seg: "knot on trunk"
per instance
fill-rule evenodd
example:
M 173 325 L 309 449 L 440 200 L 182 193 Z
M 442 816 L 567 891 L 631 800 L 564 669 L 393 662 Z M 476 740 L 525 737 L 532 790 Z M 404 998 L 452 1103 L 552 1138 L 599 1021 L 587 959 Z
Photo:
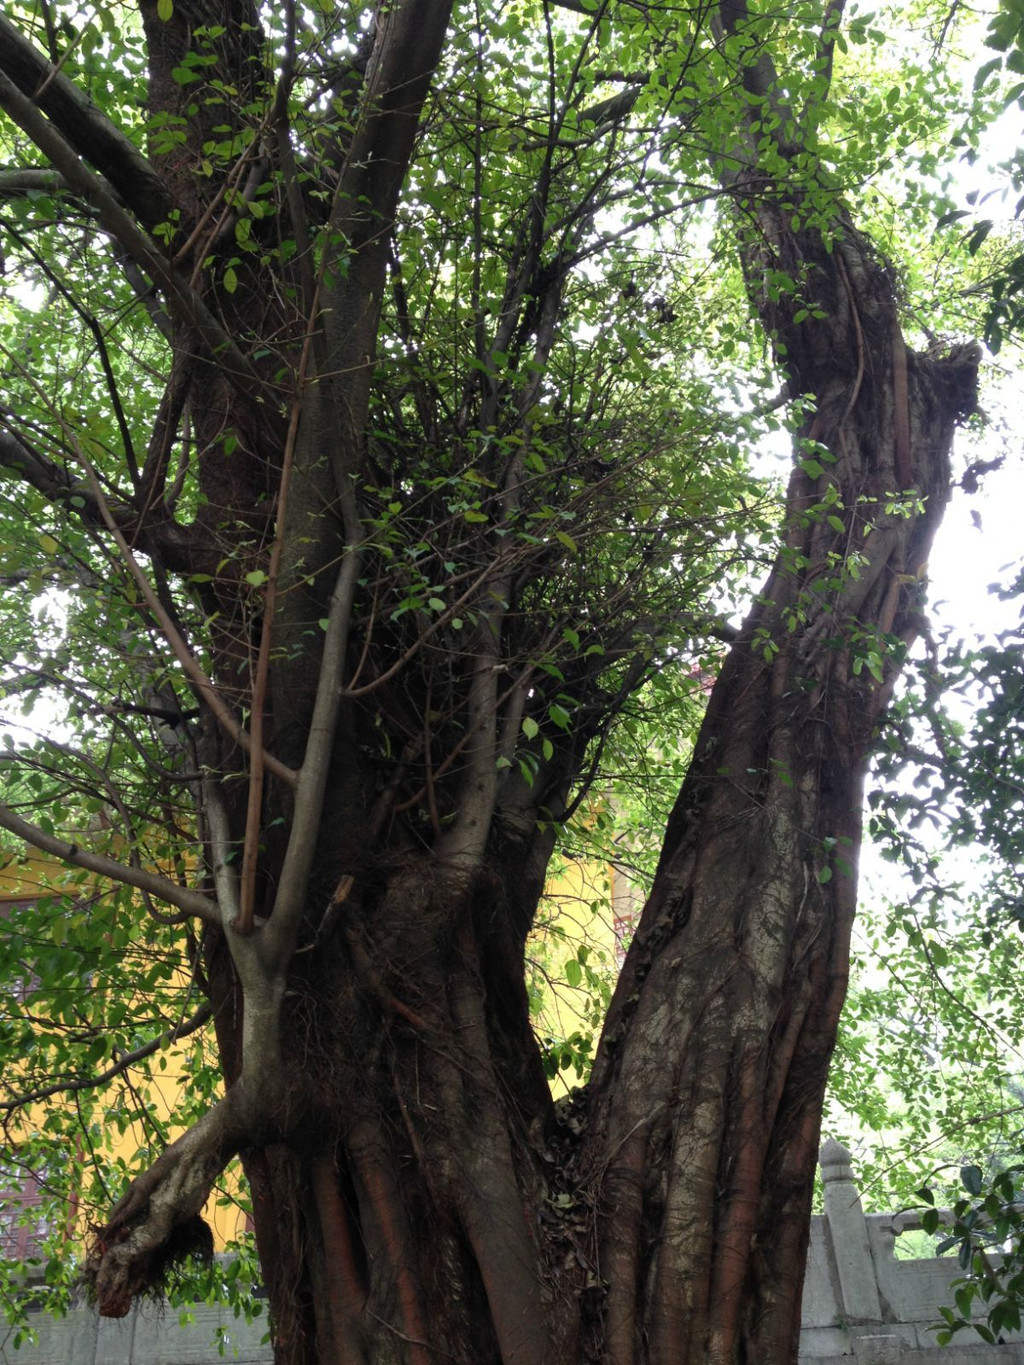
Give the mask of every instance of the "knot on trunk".
M 965 421 L 977 411 L 978 385 L 978 372 L 983 353 L 977 341 L 950 343 L 938 340 L 918 359 L 935 367 L 935 375 L 947 414 L 958 424 Z

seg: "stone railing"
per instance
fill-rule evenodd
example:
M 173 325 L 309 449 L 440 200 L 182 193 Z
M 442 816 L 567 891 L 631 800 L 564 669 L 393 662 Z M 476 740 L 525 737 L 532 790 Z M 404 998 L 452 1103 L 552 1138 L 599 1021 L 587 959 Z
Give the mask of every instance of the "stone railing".
M 1024 1365 L 1024 1337 L 1015 1337 L 1007 1344 L 989 1346 L 965 1333 L 946 1348 L 937 1346 L 931 1329 L 938 1318 L 938 1306 L 952 1302 L 951 1282 L 960 1273 L 956 1258 L 897 1259 L 894 1250 L 896 1237 L 921 1225 L 912 1215 L 864 1214 L 847 1150 L 830 1139 L 821 1150 L 825 1213 L 813 1219 L 810 1252 L 803 1298 L 800 1360 L 807 1365 L 1012 1365 Z M 40 1316 L 34 1325 L 38 1340 L 17 1350 L 0 1339 L 0 1361 L 7 1365 L 205 1365 L 218 1359 L 217 1337 L 224 1341 L 224 1359 L 243 1365 L 266 1365 L 273 1360 L 269 1346 L 261 1343 L 266 1321 L 260 1317 L 251 1325 L 234 1318 L 229 1310 L 201 1305 L 194 1309 L 194 1322 L 181 1328 L 176 1312 L 143 1305 L 121 1321 L 102 1320 L 83 1306 L 59 1321 Z M 766 1360 L 755 1365 L 780 1365 Z
M 990 1365 L 1024 1365 L 1024 1337 L 1010 1336 L 1007 1344 L 989 1346 L 973 1333 L 961 1332 L 948 1347 L 937 1346 L 933 1330 L 940 1305 L 953 1303 L 952 1281 L 961 1274 L 957 1257 L 896 1259 L 896 1237 L 920 1227 L 920 1220 L 912 1214 L 864 1214 L 848 1151 L 834 1140 L 827 1141 L 820 1152 L 825 1212 L 812 1220 L 811 1243 L 802 1306 L 801 1361 L 821 1365 L 853 1359 L 866 1365 Z

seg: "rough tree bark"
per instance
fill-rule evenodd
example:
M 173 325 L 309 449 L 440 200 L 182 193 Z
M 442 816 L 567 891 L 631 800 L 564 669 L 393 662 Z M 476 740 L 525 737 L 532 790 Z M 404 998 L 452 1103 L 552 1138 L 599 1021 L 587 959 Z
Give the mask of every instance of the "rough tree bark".
M 808 296 L 823 307 L 825 318 L 795 324 L 777 307 L 763 307 L 794 393 L 817 395 L 817 409 L 796 438 L 815 474 L 798 465 L 788 489 L 785 545 L 716 683 L 687 777 L 670 820 L 656 881 L 616 991 L 591 1080 L 588 1154 L 599 1187 L 601 1270 L 609 1282 L 607 1358 L 610 1363 L 795 1359 L 801 1288 L 825 1082 L 847 981 L 865 775 L 874 731 L 906 649 L 920 628 L 921 579 L 950 487 L 949 453 L 954 427 L 973 409 L 979 355 L 972 345 L 936 359 L 904 345 L 889 271 L 847 221 L 830 252 L 817 234 L 792 231 L 778 192 L 767 186 L 754 207 L 764 259 L 779 269 L 803 267 Z
M 667 829 L 659 872 L 616 991 L 591 1081 L 568 1123 L 553 1107 L 528 1015 L 522 957 L 556 835 L 554 820 L 608 711 L 593 659 L 563 685 L 588 704 L 533 786 L 501 769 L 546 682 L 529 663 L 540 644 L 507 645 L 530 613 L 514 613 L 547 550 L 505 547 L 492 528 L 512 524 L 527 495 L 522 463 L 480 466 L 493 489 L 468 599 L 477 616 L 442 673 L 423 642 L 373 617 L 382 560 L 366 534 L 367 424 L 392 224 L 450 15 L 447 0 L 384 4 L 330 87 L 349 115 L 325 146 L 317 199 L 304 199 L 287 114 L 295 36 L 259 134 L 231 172 L 239 195 L 268 184 L 297 251 L 274 290 L 249 256 L 224 279 L 239 209 L 194 167 L 222 112 L 196 113 L 176 75 L 203 25 L 224 26 L 212 48 L 218 77 L 249 94 L 258 86 L 257 10 L 243 0 L 176 0 L 168 21 L 146 0 L 151 112 L 184 116 L 188 136 L 146 160 L 5 20 L 0 20 L 0 103 L 155 287 L 174 324 L 171 376 L 145 461 L 122 494 L 54 463 L 8 423 L 0 458 L 21 477 L 115 538 L 204 711 L 195 792 L 207 878 L 188 894 L 50 839 L 51 851 L 154 892 L 205 924 L 205 968 L 227 1086 L 225 1098 L 129 1189 L 96 1239 L 90 1271 L 102 1312 L 125 1313 L 234 1153 L 246 1167 L 280 1365 L 482 1365 L 780 1362 L 794 1359 L 822 1094 L 846 980 L 865 770 L 875 726 L 918 620 L 921 572 L 947 496 L 953 428 L 973 408 L 978 354 L 969 348 L 930 358 L 904 345 L 892 274 L 844 212 L 795 229 L 791 196 L 740 139 L 721 178 L 736 207 L 750 289 L 794 396 L 816 399 L 801 432 L 778 560 L 715 685 L 690 771 Z M 572 241 L 542 263 L 545 180 L 514 252 L 493 351 L 519 346 L 538 368 L 549 353 Z M 199 573 L 211 630 L 209 678 L 188 651 L 161 576 Z M 175 517 L 171 457 L 185 413 L 191 420 L 204 502 L 188 526 Z M 476 375 L 451 440 L 496 420 L 497 386 Z M 386 767 L 370 757 L 383 713 L 401 742 Z M 771 299 L 758 282 L 769 268 L 799 281 L 800 294 Z M 770 93 L 775 76 L 764 56 L 743 69 L 748 87 Z M 174 208 L 177 234 L 167 255 L 145 234 Z M 744 10 L 729 4 L 717 16 L 716 42 L 742 31 Z M 263 617 L 255 623 L 244 581 L 265 569 Z M 45 837 L 8 812 L 2 823 L 48 847 Z M 426 437 L 434 419 L 416 393 Z M 158 572 L 150 588 L 137 549 Z M 308 241 L 327 222 L 319 255 Z
M 775 134 L 776 169 L 770 178 L 759 172 L 760 101 L 785 117 L 772 58 L 754 40 L 740 72 L 744 90 L 758 98 L 739 119 L 722 177 L 745 224 L 741 250 L 751 295 L 794 398 L 811 397 L 814 410 L 796 433 L 782 544 L 772 571 L 717 679 L 689 771 L 669 821 L 657 877 L 613 1000 L 591 1081 L 588 1159 L 597 1180 L 602 1275 L 609 1281 L 604 1359 L 612 1365 L 794 1360 L 825 1082 L 847 984 L 866 771 L 876 727 L 908 648 L 919 632 L 928 554 L 951 489 L 950 454 L 955 427 L 975 410 L 980 350 L 970 343 L 937 355 L 914 352 L 903 339 L 895 273 L 843 211 L 809 229 L 807 205 L 784 178 L 785 163 L 804 148 Z M 719 41 L 742 37 L 750 22 L 745 3 L 729 3 L 715 19 Z M 799 284 L 798 291 L 778 297 L 768 284 L 776 270 Z M 828 62 L 841 7 L 831 7 L 822 52 Z

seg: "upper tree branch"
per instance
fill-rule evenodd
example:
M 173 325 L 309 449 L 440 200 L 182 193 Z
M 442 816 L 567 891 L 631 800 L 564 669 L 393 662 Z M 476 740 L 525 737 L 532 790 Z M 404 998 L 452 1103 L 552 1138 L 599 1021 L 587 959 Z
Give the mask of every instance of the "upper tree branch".
M 452 8 L 451 0 L 421 0 L 381 7 L 378 32 L 368 66 L 360 118 L 347 152 L 332 211 L 330 244 L 324 258 L 322 303 L 327 365 L 343 390 L 333 395 L 332 409 L 340 421 L 340 431 L 331 451 L 337 489 L 343 505 L 351 490 L 351 480 L 362 458 L 364 429 L 387 268 L 388 246 L 400 194 L 408 171 L 423 106 L 443 44 Z M 349 269 L 336 271 L 337 284 L 325 284 L 341 254 L 350 257 Z M 346 512 L 346 534 L 353 543 L 357 533 Z
M 182 886 L 158 874 L 124 864 L 47 832 L 20 817 L 8 805 L 0 805 L 0 826 L 33 846 L 53 855 L 65 863 L 88 870 L 115 882 L 144 890 L 153 896 L 209 923 L 220 925 L 221 917 L 217 905 L 199 892 Z
M 743 87 L 748 93 L 766 101 L 776 118 L 776 125 L 770 136 L 782 152 L 786 150 L 780 130 L 785 127 L 787 109 L 779 93 L 776 67 L 765 44 L 754 29 L 746 0 L 722 0 L 712 23 L 712 29 L 718 42 L 723 45 L 726 39 L 746 36 L 751 40 L 752 48 L 737 54 L 738 74 Z
M 138 488 L 139 468 L 132 435 L 111 361 L 105 334 L 93 312 L 84 306 L 66 284 L 51 262 L 41 255 L 21 233 L 7 227 L 13 238 L 32 260 L 82 321 L 92 336 L 121 438 L 123 454 L 133 485 Z
M 0 69 L 28 101 L 36 103 L 52 121 L 75 152 L 90 162 L 104 177 L 148 229 L 166 220 L 173 206 L 165 184 L 150 162 L 118 128 L 4 16 L 0 14 Z
M 123 533 L 108 509 L 95 473 L 82 452 L 77 451 L 85 470 L 103 521 L 117 545 L 125 564 L 139 588 L 148 609 L 180 663 L 197 698 L 208 707 L 223 730 L 248 754 L 252 749 L 252 738 L 231 711 L 217 687 L 200 666 L 170 613 L 154 589 Z M 293 770 L 270 754 L 263 754 L 265 767 L 289 785 L 294 785 L 297 777 Z
M 357 544 L 348 546 L 330 604 L 319 679 L 303 764 L 299 775 L 292 821 L 292 830 L 274 904 L 274 912 L 265 931 L 265 951 L 271 963 L 283 968 L 292 955 L 297 939 L 308 877 L 311 869 L 343 695 L 343 676 L 354 597 L 362 558 Z
M 276 395 L 267 391 L 259 375 L 184 276 L 174 269 L 118 201 L 109 184 L 89 170 L 62 134 L 18 88 L 4 72 L 0 71 L 0 107 L 12 118 L 67 181 L 70 189 L 91 204 L 103 225 L 166 294 L 172 308 L 184 322 L 194 329 L 223 373 L 238 390 L 250 398 L 267 402 L 270 414 L 276 412 Z
M 39 452 L 24 438 L 3 425 L 9 418 L 0 410 L 0 470 L 9 469 L 44 496 L 56 507 L 72 510 L 85 526 L 95 529 L 105 526 L 106 522 L 93 488 L 88 481 L 76 478 L 62 465 Z M 190 569 L 192 536 L 188 529 L 167 518 L 156 521 L 149 517 L 144 528 L 146 544 L 158 550 L 167 567 L 177 572 Z M 139 513 L 128 501 L 106 499 L 107 510 L 117 526 L 124 529 L 139 528 Z

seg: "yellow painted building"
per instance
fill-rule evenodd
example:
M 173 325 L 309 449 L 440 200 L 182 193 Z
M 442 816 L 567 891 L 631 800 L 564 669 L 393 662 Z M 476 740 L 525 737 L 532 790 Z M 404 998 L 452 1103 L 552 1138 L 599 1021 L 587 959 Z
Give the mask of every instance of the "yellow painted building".
M 535 928 L 527 944 L 527 968 L 534 1014 L 534 1026 L 543 1046 L 554 1093 L 563 1093 L 584 1080 L 609 997 L 643 901 L 622 866 L 580 858 L 560 857 L 552 867 Z
M 14 1121 L 6 1122 L 0 1140 L 0 1256 L 21 1260 L 32 1258 L 40 1238 L 50 1230 L 32 1211 L 40 1205 L 46 1174 L 19 1158 L 19 1148 L 31 1131 L 31 1125 L 45 1120 L 38 1104 L 17 1111 Z M 0 920 L 8 917 L 13 907 L 36 904 L 43 897 L 58 895 L 79 903 L 83 899 L 81 876 L 35 851 L 16 851 L 0 847 Z M 180 1111 L 182 1092 L 188 1087 L 190 1047 L 187 1041 L 161 1049 L 146 1069 L 146 1099 L 165 1117 Z M 238 1197 L 238 1181 L 229 1180 L 203 1211 L 207 1222 L 213 1227 L 217 1247 L 222 1247 L 246 1229 L 248 1216 Z M 102 1155 L 128 1163 L 148 1141 L 141 1121 L 127 1122 L 120 1118 L 104 1125 L 98 1137 L 81 1138 L 92 1143 Z M 8 986 L 9 1009 L 0 1008 L 0 1016 L 14 1017 L 30 995 L 30 982 L 19 989 Z M 74 1196 L 68 1236 L 80 1238 L 92 1211 L 78 1206 Z M 73 1095 L 57 1092 L 46 1099 L 46 1105 L 72 1104 Z M 80 1159 L 81 1153 L 54 1151 L 53 1161 Z M 4 1091 L 17 1092 L 17 1076 L 4 1076 Z

